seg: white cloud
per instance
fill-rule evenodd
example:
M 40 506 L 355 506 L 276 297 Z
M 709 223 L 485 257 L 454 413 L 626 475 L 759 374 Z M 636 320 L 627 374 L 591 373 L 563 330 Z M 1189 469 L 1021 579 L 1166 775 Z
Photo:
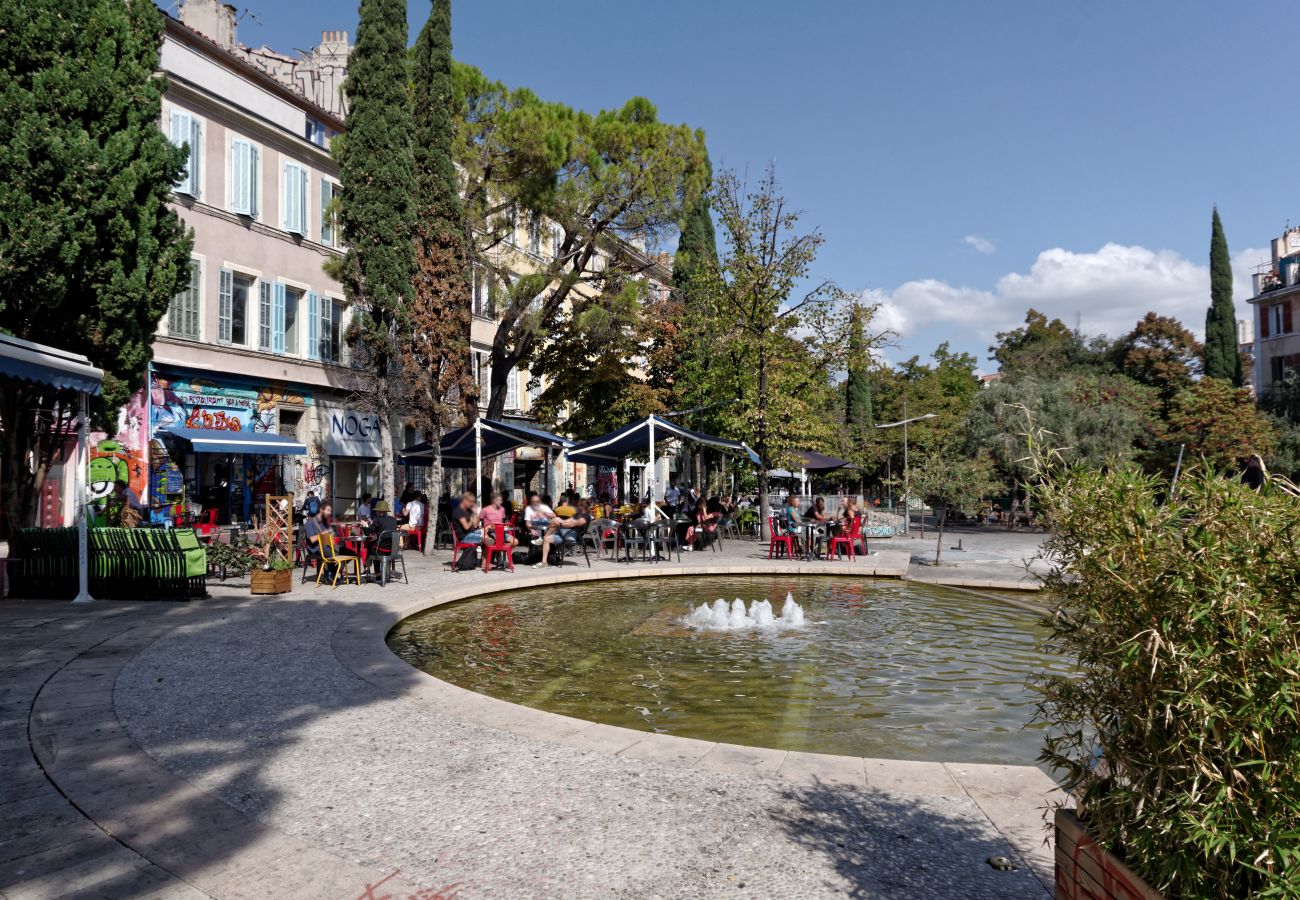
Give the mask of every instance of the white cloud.
M 1018 326 L 1030 307 L 1089 333 L 1118 336 L 1128 331 L 1149 310 L 1174 317 L 1199 336 L 1203 332 L 1205 312 L 1209 303 L 1208 266 L 1196 263 L 1175 252 L 1109 243 L 1094 252 L 1075 252 L 1056 247 L 1041 252 L 1027 273 L 1011 272 L 1000 278 L 991 290 L 957 286 L 933 279 L 908 282 L 890 291 L 864 291 L 864 299 L 880 303 L 875 325 L 895 331 L 912 352 L 928 352 L 922 344 L 947 339 L 958 345 L 991 344 L 996 333 Z M 1245 299 L 1252 295 L 1250 274 L 1267 251 L 1248 249 L 1234 255 L 1234 294 L 1239 318 L 1246 315 Z
M 996 243 L 992 240 L 976 234 L 970 234 L 961 239 L 962 243 L 985 255 L 992 255 L 996 250 Z

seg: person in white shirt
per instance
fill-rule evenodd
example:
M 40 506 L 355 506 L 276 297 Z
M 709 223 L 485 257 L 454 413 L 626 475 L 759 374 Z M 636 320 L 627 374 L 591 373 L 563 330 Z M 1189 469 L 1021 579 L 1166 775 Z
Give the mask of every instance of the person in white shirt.
M 425 494 L 421 494 L 404 506 L 404 510 L 407 516 L 407 522 L 408 530 L 417 531 L 421 528 L 424 520 L 426 501 Z

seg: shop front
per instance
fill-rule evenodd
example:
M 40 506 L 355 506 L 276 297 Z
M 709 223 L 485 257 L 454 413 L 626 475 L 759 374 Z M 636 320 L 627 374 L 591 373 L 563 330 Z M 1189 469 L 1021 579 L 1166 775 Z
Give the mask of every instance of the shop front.
M 346 519 L 355 518 L 360 498 L 366 494 L 378 498 L 380 492 L 379 475 L 379 462 L 382 452 L 382 423 L 378 416 L 344 408 L 323 408 L 322 413 L 327 425 L 326 446 L 331 462 L 332 499 L 335 517 Z
M 309 394 L 283 386 L 225 377 L 216 378 L 169 371 L 151 373 L 147 412 L 150 440 L 147 448 L 150 498 L 193 512 L 215 510 L 218 523 L 250 522 L 268 494 L 297 493 L 299 478 L 296 470 L 308 450 L 295 434 L 281 434 L 281 415 L 295 423 L 312 403 Z

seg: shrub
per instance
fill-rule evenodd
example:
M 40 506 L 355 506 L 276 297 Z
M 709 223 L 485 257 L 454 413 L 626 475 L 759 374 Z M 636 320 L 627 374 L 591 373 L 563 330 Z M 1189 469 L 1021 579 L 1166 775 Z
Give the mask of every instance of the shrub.
M 1052 524 L 1046 551 L 1056 568 L 1049 580 L 1059 605 L 1051 622 L 1051 648 L 1078 661 L 1075 677 L 1042 677 L 1039 717 L 1050 726 L 1041 759 L 1059 770 L 1096 838 L 1169 897 L 1292 897 L 1300 895 L 1300 512 L 1300 500 L 1268 484 L 1258 494 L 1234 479 L 1195 467 L 1185 470 L 1172 499 L 1167 482 L 1126 465 L 1105 469 L 1065 466 L 1058 456 L 1037 453 L 1033 496 Z

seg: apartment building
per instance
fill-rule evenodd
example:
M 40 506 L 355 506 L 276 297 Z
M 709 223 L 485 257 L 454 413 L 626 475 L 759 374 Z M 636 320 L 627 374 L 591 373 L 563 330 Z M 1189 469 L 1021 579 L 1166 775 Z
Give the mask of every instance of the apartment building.
M 173 190 L 174 207 L 195 235 L 189 282 L 160 324 L 146 386 L 120 414 L 117 433 L 94 435 L 91 494 L 107 494 L 121 477 L 142 497 L 187 502 L 218 510 L 221 520 L 249 518 L 267 494 L 331 496 L 338 514 L 347 514 L 366 490 L 377 494 L 382 427 L 392 427 L 396 448 L 419 439 L 404 422 L 383 423 L 348 404 L 356 383 L 344 337 L 352 314 L 339 284 L 324 271 L 324 263 L 343 254 L 333 200 L 342 192 L 329 143 L 345 130 L 343 86 L 349 45 L 347 32 L 325 31 L 319 46 L 293 57 L 239 43 L 236 8 L 218 0 L 185 0 L 176 18 L 166 14 L 160 66 L 169 81 L 159 125 L 176 145 L 189 147 L 188 166 Z M 598 474 L 556 458 L 547 474 L 540 448 L 524 448 L 493 463 L 493 477 L 499 489 L 595 484 Z M 550 263 L 559 244 L 558 229 L 546 222 L 517 221 L 509 239 L 497 249 L 495 263 L 523 275 Z M 490 349 L 498 320 L 488 279 L 477 271 L 473 294 L 472 363 L 487 396 Z M 507 380 L 506 417 L 528 421 L 538 390 L 527 371 L 516 371 Z M 662 260 L 644 259 L 655 291 L 667 290 L 668 271 Z M 423 471 L 413 467 L 397 475 L 422 483 Z M 65 521 L 72 515 L 66 500 L 59 505 Z M 641 253 L 620 245 L 617 252 Z
M 125 477 L 140 496 L 195 503 L 218 511 L 222 520 L 248 518 L 266 494 L 332 495 L 340 514 L 351 508 L 362 492 L 376 490 L 382 423 L 347 404 L 355 383 L 344 339 L 351 315 L 340 285 L 323 270 L 324 263 L 343 254 L 333 200 L 339 193 L 338 171 L 329 153 L 330 141 L 346 127 L 340 115 L 317 104 L 289 79 L 278 78 L 250 60 L 250 52 L 237 43 L 235 9 L 214 0 L 186 0 L 177 19 L 166 15 L 160 67 L 169 80 L 159 125 L 175 144 L 189 147 L 188 165 L 173 190 L 174 208 L 195 234 L 189 281 L 160 323 L 146 386 L 121 413 L 117 435 L 98 435 L 92 453 L 92 493 L 108 493 L 112 477 Z M 346 47 L 347 35 L 329 31 L 322 44 Z
M 1252 313 L 1250 322 L 1239 325 L 1239 337 L 1252 336 L 1253 384 L 1257 394 L 1264 394 L 1272 384 L 1300 370 L 1300 236 L 1300 227 L 1286 229 L 1282 236 L 1271 241 L 1271 264 L 1253 275 L 1254 296 L 1248 300 Z

